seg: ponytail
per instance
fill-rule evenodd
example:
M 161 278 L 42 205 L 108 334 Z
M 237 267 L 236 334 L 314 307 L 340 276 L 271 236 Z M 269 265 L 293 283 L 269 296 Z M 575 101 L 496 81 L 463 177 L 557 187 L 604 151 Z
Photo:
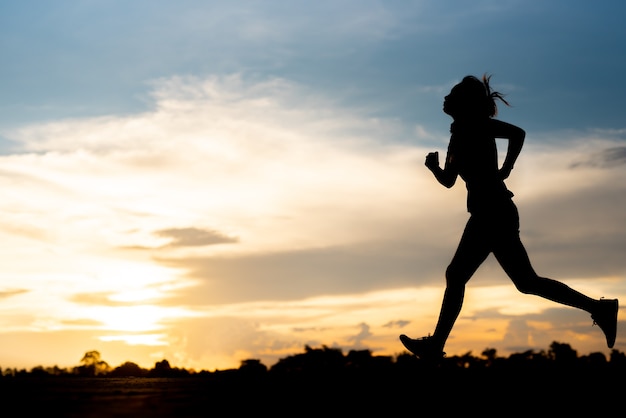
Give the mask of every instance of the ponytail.
M 485 88 L 486 95 L 487 101 L 487 112 L 490 117 L 496 116 L 498 111 L 496 101 L 496 99 L 502 101 L 505 105 L 510 106 L 508 102 L 504 99 L 504 95 L 496 91 L 492 91 L 491 87 L 489 83 L 490 81 L 491 75 L 484 74 L 482 78 L 482 82 Z

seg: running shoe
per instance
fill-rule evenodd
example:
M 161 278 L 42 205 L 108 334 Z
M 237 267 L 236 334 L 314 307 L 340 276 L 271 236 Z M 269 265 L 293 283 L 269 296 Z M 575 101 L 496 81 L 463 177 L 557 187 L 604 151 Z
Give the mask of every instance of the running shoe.
M 600 299 L 597 310 L 592 314 L 593 324 L 598 325 L 605 335 L 608 347 L 613 348 L 616 339 L 618 308 L 618 299 Z

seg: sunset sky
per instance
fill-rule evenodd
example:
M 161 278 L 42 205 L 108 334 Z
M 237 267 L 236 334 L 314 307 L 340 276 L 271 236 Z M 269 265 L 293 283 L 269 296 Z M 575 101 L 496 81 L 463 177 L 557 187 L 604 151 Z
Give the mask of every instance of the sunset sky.
M 512 107 L 501 106 L 498 117 L 526 129 L 526 145 L 508 181 L 521 214 L 521 234 L 537 273 L 566 283 L 589 296 L 626 299 L 626 32 L 623 1 L 405 1 L 333 0 L 303 1 L 25 0 L 0 3 L 0 367 L 76 366 L 86 351 L 97 350 L 112 367 L 129 360 L 148 368 L 164 358 L 177 367 L 210 370 L 238 367 L 243 359 L 260 359 L 268 366 L 308 345 L 371 350 L 376 356 L 402 353 L 398 335 L 424 336 L 433 333 L 445 284 L 444 273 L 468 217 L 462 181 L 449 190 L 438 184 L 423 164 L 428 151 L 446 152 L 450 120 L 441 110 L 443 98 L 464 75 L 492 74 L 492 87 L 505 94 Z M 548 348 L 553 341 L 568 343 L 580 353 L 609 352 L 603 335 L 587 313 L 518 292 L 491 256 L 469 283 L 463 310 L 445 350 L 450 355 L 496 348 L 499 355 Z M 626 351 L 623 309 L 615 349 Z

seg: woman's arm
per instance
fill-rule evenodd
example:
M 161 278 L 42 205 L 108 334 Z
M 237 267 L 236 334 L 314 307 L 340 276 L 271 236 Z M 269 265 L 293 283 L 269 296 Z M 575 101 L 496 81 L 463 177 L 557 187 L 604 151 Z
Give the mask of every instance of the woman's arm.
M 517 126 L 502 121 L 491 119 L 490 124 L 491 132 L 494 137 L 508 139 L 508 144 L 506 156 L 502 166 L 499 171 L 501 179 L 505 179 L 508 178 L 521 151 L 524 143 L 525 135 L 525 131 Z
M 438 182 L 447 188 L 451 188 L 455 183 L 458 175 L 458 171 L 454 162 L 453 156 L 449 153 L 447 155 L 445 164 L 443 170 L 439 164 L 439 157 L 438 152 L 432 152 L 427 155 L 425 164 L 434 175 Z

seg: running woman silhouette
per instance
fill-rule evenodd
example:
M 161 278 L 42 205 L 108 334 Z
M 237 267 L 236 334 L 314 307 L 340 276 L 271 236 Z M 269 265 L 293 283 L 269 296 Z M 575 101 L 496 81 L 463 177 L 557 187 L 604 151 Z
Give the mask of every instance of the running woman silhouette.
M 518 290 L 525 294 L 533 294 L 558 303 L 578 308 L 590 313 L 593 321 L 604 332 L 608 347 L 612 348 L 616 340 L 618 299 L 593 299 L 558 281 L 538 276 L 532 266 L 526 251 L 520 239 L 518 210 L 512 199 L 513 193 L 508 190 L 504 180 L 508 178 L 521 151 L 525 137 L 525 131 L 514 125 L 495 119 L 497 112 L 496 99 L 509 106 L 502 94 L 490 89 L 490 76 L 484 75 L 482 80 L 470 75 L 454 86 L 444 100 L 443 111 L 453 118 L 450 130 L 451 134 L 444 166 L 440 167 L 438 151 L 427 154 L 425 164 L 439 183 L 448 188 L 452 187 L 459 176 L 465 182 L 467 190 L 467 209 L 470 216 L 455 253 L 445 273 L 446 287 L 437 324 L 432 336 L 413 339 L 401 334 L 400 340 L 408 350 L 423 360 L 437 363 L 445 354 L 443 349 L 462 307 L 466 284 L 491 252 Z M 497 151 L 495 138 L 508 139 L 507 151 L 502 166 L 498 167 Z

